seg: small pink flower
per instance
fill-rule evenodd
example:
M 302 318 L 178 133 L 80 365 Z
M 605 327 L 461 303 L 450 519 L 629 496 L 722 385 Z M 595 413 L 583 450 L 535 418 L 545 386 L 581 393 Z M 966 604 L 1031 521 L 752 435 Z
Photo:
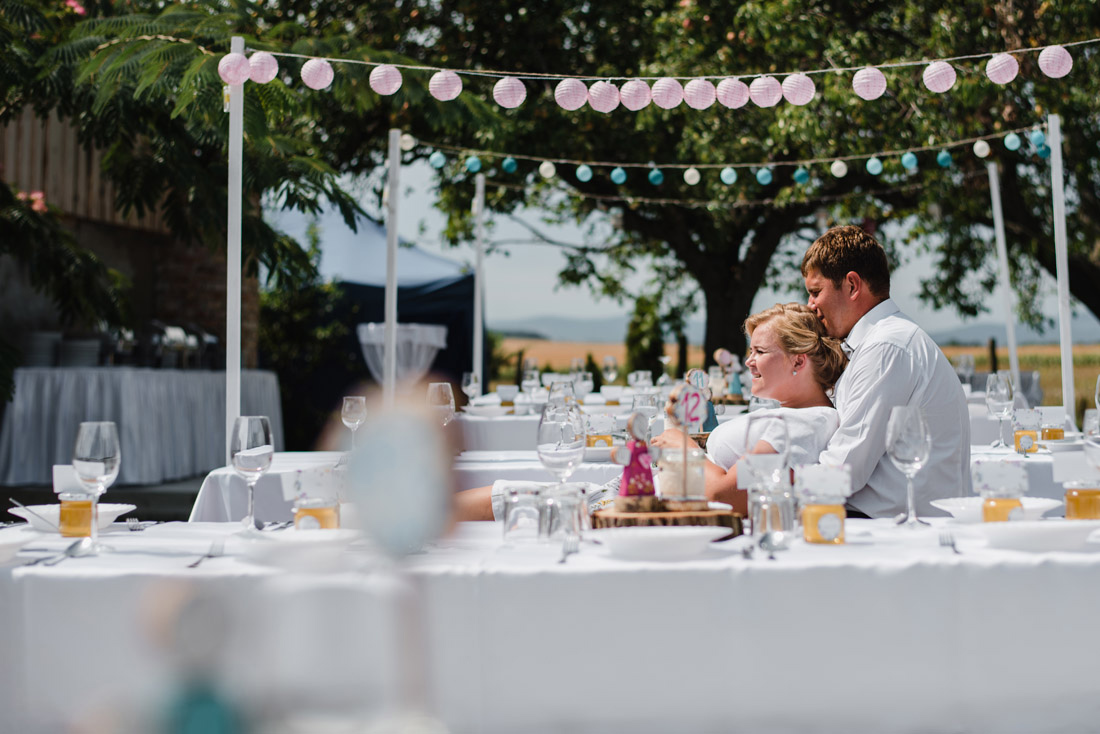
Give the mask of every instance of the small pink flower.
M 48 211 L 48 207 L 44 201 L 40 199 L 33 200 L 31 207 L 32 211 L 40 213 L 45 213 Z
M 30 198 L 29 194 L 25 192 L 17 192 L 17 199 L 21 201 L 28 201 Z
M 30 193 L 29 198 L 32 200 L 44 200 L 44 191 L 34 191 Z

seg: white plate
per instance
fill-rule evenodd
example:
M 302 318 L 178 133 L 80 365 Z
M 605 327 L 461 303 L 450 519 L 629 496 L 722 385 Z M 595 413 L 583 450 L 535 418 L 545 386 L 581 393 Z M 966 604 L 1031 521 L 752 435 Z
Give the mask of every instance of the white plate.
M 709 543 L 730 533 L 730 528 L 711 526 L 680 526 L 670 527 L 658 526 L 650 527 L 635 527 L 605 528 L 591 531 L 590 535 L 604 545 L 612 557 L 629 560 L 671 561 L 689 559 L 700 556 L 708 549 Z
M 305 571 L 317 569 L 330 569 L 339 564 L 344 550 L 349 544 L 362 537 L 358 531 L 347 529 L 316 529 L 298 530 L 292 527 L 285 530 L 264 532 L 257 537 L 251 536 L 241 546 L 244 558 L 261 565 L 275 566 L 298 571 Z
M 29 509 L 36 513 L 53 525 L 48 524 L 20 507 L 9 508 L 9 512 L 29 522 L 33 529 L 43 532 L 57 532 L 59 521 L 60 505 L 55 504 L 47 505 L 29 505 Z M 103 530 L 113 522 L 121 515 L 134 510 L 137 506 L 129 504 L 98 503 L 98 529 Z
M 462 410 L 470 416 L 483 417 L 497 417 L 505 415 L 513 408 L 499 405 L 485 405 L 481 406 L 469 405 L 465 405 Z
M 986 538 L 989 547 L 1034 552 L 1060 551 L 1077 552 L 1093 552 L 1100 551 L 1100 544 L 1088 542 L 1089 535 L 1100 528 L 1100 521 L 1049 519 L 1051 520 L 983 523 L 975 527 Z
M 1058 440 L 1042 440 L 1039 444 L 1039 448 L 1045 448 L 1053 452 L 1057 452 L 1083 450 L 1083 439 L 1079 438 L 1067 438 Z
M 720 502 L 711 501 L 707 503 L 710 510 L 723 511 L 732 511 L 733 508 L 731 504 Z
M 951 514 L 957 522 L 968 523 L 982 523 L 982 497 L 956 497 L 933 500 L 931 504 L 935 507 Z M 1046 513 L 1062 505 L 1063 501 L 1047 498 L 1021 497 L 1024 514 L 1023 521 L 1037 521 Z
M 613 447 L 586 447 L 584 455 L 584 461 L 589 462 L 607 462 L 611 461 L 611 454 Z

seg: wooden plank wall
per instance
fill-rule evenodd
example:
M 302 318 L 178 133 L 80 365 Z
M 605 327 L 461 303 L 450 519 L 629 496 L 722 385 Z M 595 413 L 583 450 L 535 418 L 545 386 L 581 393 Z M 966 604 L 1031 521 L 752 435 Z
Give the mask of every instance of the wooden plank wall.
M 101 151 L 87 150 L 79 146 L 76 130 L 53 113 L 46 119 L 39 118 L 30 108 L 25 108 L 21 116 L 0 130 L 0 171 L 5 182 L 23 191 L 44 191 L 47 202 L 66 214 L 80 219 L 162 233 L 168 232 L 158 212 L 139 217 L 132 214 L 124 218 L 114 207 L 114 186 L 100 174 Z

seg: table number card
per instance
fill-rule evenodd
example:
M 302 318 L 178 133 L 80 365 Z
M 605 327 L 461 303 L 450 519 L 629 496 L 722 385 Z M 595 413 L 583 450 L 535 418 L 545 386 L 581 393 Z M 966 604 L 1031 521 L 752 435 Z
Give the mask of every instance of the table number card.
M 52 469 L 53 483 L 53 491 L 58 494 L 64 492 L 84 492 L 88 491 L 87 487 L 81 482 L 72 465 L 53 465 Z
M 847 465 L 834 465 L 808 464 L 795 467 L 795 489 L 800 497 L 818 496 L 847 498 L 851 493 L 851 468 Z
M 1000 493 L 1007 490 L 1013 493 L 1026 494 L 1028 487 L 1028 479 L 1026 469 L 1022 462 L 984 459 L 977 459 L 972 462 L 971 468 L 973 487 L 973 491 L 979 495 L 992 492 Z
M 302 497 L 338 499 L 341 503 L 348 501 L 344 478 L 339 470 L 334 466 L 312 467 L 279 474 L 283 499 L 290 503 Z

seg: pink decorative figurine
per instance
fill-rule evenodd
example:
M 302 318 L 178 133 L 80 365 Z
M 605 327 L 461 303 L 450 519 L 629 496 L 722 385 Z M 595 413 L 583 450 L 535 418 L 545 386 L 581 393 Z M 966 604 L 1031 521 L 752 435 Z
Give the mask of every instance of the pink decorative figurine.
M 626 442 L 626 448 L 629 453 L 629 458 L 623 470 L 619 493 L 620 501 L 616 501 L 617 508 L 626 511 L 636 511 L 640 509 L 652 509 L 648 505 L 656 502 L 651 459 L 645 439 L 649 420 L 643 415 L 636 413 L 631 415 L 628 421 L 628 431 L 632 438 Z

